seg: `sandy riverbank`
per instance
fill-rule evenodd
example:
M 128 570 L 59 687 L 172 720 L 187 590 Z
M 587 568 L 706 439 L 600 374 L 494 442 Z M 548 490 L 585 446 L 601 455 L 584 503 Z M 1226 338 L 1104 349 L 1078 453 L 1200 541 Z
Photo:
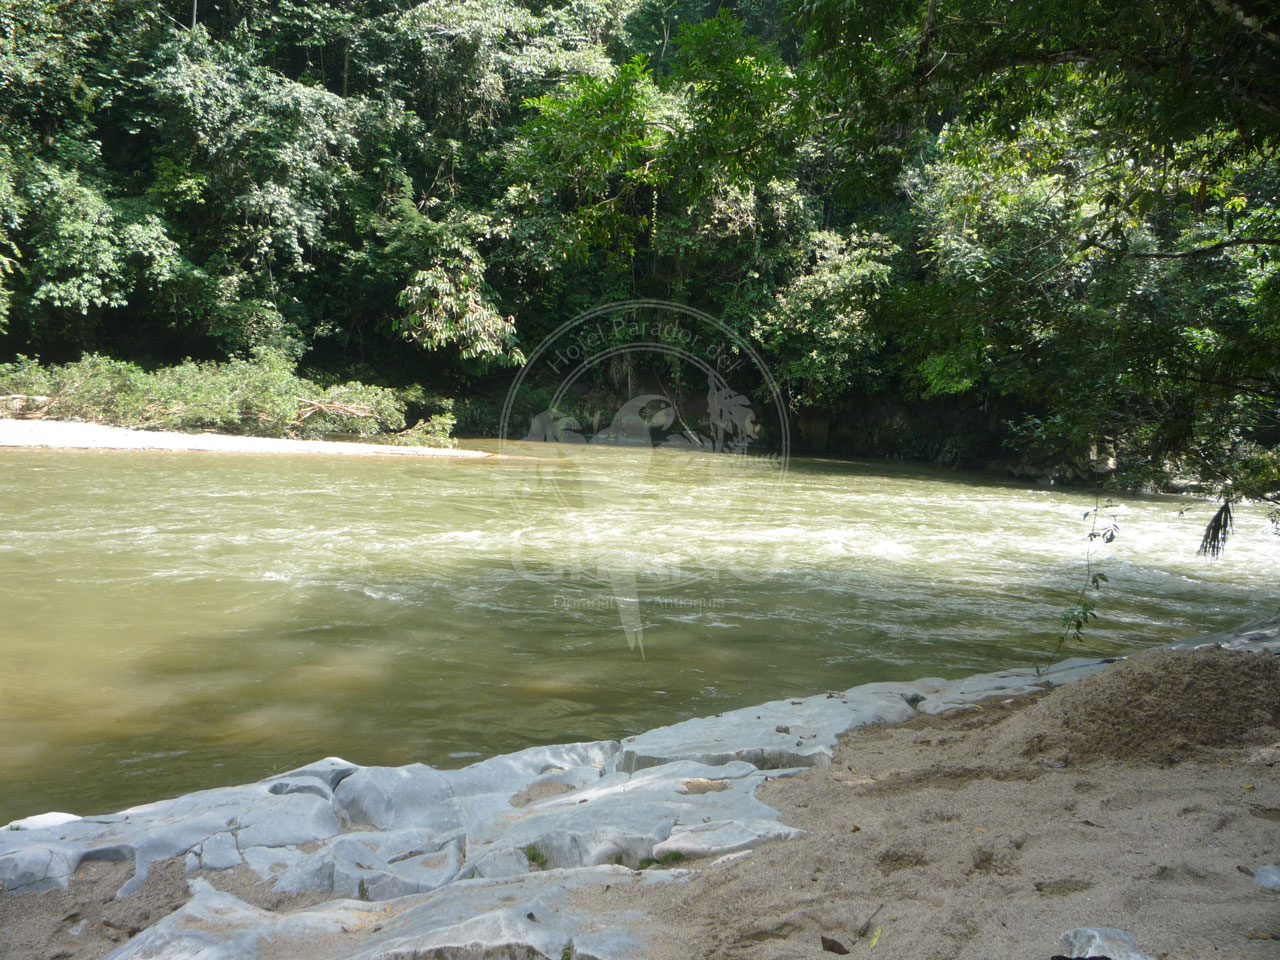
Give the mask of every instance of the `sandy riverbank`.
M 247 867 L 199 871 L 193 890 L 180 858 L 153 864 L 146 883 L 130 897 L 112 896 L 133 872 L 133 863 L 84 859 L 66 889 L 39 894 L 0 894 L 0 958 L 57 957 L 66 960 L 143 957 L 167 943 L 165 957 L 196 957 L 198 946 L 221 942 L 236 960 L 296 957 L 339 960 L 397 946 L 452 944 L 470 957 L 598 956 L 639 960 L 828 958 L 835 943 L 852 956 L 933 960 L 1050 957 L 1065 950 L 1057 940 L 1068 928 L 1115 927 L 1132 931 L 1143 954 L 1159 960 L 1280 957 L 1280 895 L 1255 883 L 1253 869 L 1280 861 L 1280 665 L 1276 653 L 1209 649 L 1149 650 L 1049 692 L 993 698 L 936 715 L 922 710 L 907 722 L 858 727 L 840 737 L 830 762 L 762 782 L 754 795 L 806 834 L 725 857 L 689 855 L 670 871 L 602 866 L 540 871 L 535 864 L 495 879 L 459 879 L 434 892 L 361 903 L 316 891 L 289 897 Z M 515 827 L 545 814 L 547 804 L 587 816 L 605 799 L 589 784 L 513 795 L 506 820 Z M 676 792 L 698 801 L 730 797 L 733 783 L 701 765 L 703 779 L 686 779 Z M 307 777 L 288 775 L 269 795 L 325 790 Z M 1254 625 L 1252 643 L 1273 646 L 1280 616 Z M 379 834 L 345 834 L 345 844 L 363 838 L 358 859 L 373 857 Z M 643 795 L 642 780 L 662 767 L 640 769 L 621 785 Z M 391 779 L 374 792 L 388 812 L 398 780 Z M 574 937 L 570 954 L 550 933 L 559 926 Z M 593 925 L 598 951 L 577 937 Z M 997 674 L 982 683 L 1018 683 L 1017 676 Z M 641 737 L 626 744 L 642 759 Z M 534 947 L 545 931 L 551 952 Z M 568 775 L 549 774 L 548 789 Z M 793 700 L 799 716 L 812 707 Z
M 799 960 L 832 957 L 820 938 L 829 937 L 855 957 L 948 960 L 1051 957 L 1066 950 L 1057 938 L 1074 927 L 1113 927 L 1133 932 L 1139 951 L 1159 960 L 1280 957 L 1280 897 L 1243 871 L 1280 862 L 1280 673 L 1272 655 L 1151 650 L 1047 695 L 988 702 L 982 709 L 861 728 L 842 737 L 832 764 L 764 784 L 756 794 L 806 836 L 764 846 L 718 866 L 697 864 L 688 883 L 633 890 L 622 887 L 581 896 L 596 910 L 628 906 L 651 916 L 667 931 L 645 960 Z
M 219 452 L 364 456 L 391 456 L 465 458 L 481 458 L 493 455 L 479 451 L 449 448 L 437 448 L 337 441 L 297 440 L 207 433 L 191 434 L 177 432 L 134 430 L 100 424 L 60 421 L 0 418 L 0 447 L 28 447 L 70 449 L 202 451 Z

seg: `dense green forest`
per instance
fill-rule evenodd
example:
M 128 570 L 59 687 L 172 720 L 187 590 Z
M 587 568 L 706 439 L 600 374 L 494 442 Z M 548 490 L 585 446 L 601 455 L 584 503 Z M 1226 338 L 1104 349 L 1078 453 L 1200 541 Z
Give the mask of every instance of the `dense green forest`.
M 183 364 L 189 374 L 258 365 L 329 391 L 334 410 L 362 383 L 461 399 L 463 428 L 492 430 L 491 404 L 531 345 L 576 311 L 629 296 L 675 300 L 708 311 L 760 344 L 810 448 L 919 457 L 968 467 L 995 460 L 1118 467 L 1134 483 L 1192 475 L 1229 501 L 1280 490 L 1280 14 L 1262 0 L 735 0 L 218 0 L 0 0 L 0 360 L 88 361 L 123 376 Z M 24 362 L 6 367 L 10 392 L 47 386 L 51 374 Z

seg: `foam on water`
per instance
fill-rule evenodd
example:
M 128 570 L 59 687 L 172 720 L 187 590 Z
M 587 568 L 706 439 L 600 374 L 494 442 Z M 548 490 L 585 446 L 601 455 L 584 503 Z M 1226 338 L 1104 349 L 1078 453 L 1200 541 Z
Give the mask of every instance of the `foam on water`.
M 572 739 L 575 730 L 612 738 L 705 712 L 876 680 L 964 674 L 1028 662 L 1050 650 L 1083 579 L 1091 493 L 1034 488 L 897 466 L 799 461 L 781 483 L 716 467 L 716 458 L 595 449 L 537 461 L 397 462 L 169 454 L 101 458 L 57 451 L 0 451 L 6 495 L 0 499 L 0 724 L 9 734 L 0 746 L 0 821 L 55 807 L 100 810 L 216 784 L 240 782 L 333 753 L 361 763 L 435 762 Z M 1261 510 L 1241 509 L 1227 555 L 1211 563 L 1194 554 L 1212 507 L 1177 497 L 1119 499 L 1120 538 L 1095 544 L 1094 563 L 1108 578 L 1084 655 L 1233 626 L 1280 604 L 1280 550 Z M 643 630 L 644 658 L 623 629 L 619 603 L 632 603 Z

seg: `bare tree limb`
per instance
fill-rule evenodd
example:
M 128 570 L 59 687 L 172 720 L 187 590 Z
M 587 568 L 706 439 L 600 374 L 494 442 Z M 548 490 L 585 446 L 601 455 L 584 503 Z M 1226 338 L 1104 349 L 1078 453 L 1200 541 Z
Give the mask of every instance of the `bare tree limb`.
M 1209 6 L 1240 23 L 1255 33 L 1264 40 L 1274 46 L 1280 48 L 1280 34 L 1273 29 L 1267 29 L 1270 25 L 1262 16 L 1247 9 L 1248 4 L 1229 0 L 1206 0 Z

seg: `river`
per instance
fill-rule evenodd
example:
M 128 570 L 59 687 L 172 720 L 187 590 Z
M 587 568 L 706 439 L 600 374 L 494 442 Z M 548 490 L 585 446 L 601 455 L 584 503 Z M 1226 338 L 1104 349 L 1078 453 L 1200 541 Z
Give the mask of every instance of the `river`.
M 538 445 L 507 459 L 437 460 L 159 452 L 0 450 L 0 821 L 54 809 L 95 814 L 200 788 L 249 781 L 331 754 L 363 764 L 464 764 L 477 757 L 539 743 L 620 737 L 687 717 L 876 680 L 961 675 L 1044 659 L 1061 633 L 1060 614 L 1083 583 L 1094 494 L 893 464 L 792 459 L 788 470 L 742 471 L 696 454 Z M 1096 595 L 1100 619 L 1064 655 L 1099 655 L 1238 625 L 1280 605 L 1280 546 L 1261 509 L 1242 508 L 1226 556 L 1211 562 L 1194 554 L 1211 506 L 1181 497 L 1118 497 L 1115 542 L 1094 541 L 1096 567 L 1110 579 Z

